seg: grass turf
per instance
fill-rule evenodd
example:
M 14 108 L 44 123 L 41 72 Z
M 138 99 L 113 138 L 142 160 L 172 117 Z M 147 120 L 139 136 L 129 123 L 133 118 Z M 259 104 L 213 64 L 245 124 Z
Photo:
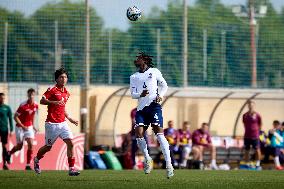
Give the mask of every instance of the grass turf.
M 89 188 L 102 189 L 116 188 L 127 189 L 138 189 L 142 188 L 149 189 L 153 188 L 158 189 L 164 189 L 169 188 L 173 189 L 177 188 L 206 189 L 212 188 L 225 189 L 225 188 L 232 189 L 251 189 L 256 188 L 260 189 L 265 188 L 271 189 L 275 188 L 279 189 L 284 187 L 284 171 L 243 171 L 239 170 L 227 171 L 209 171 L 187 170 L 176 170 L 174 178 L 167 179 L 165 175 L 165 170 L 153 170 L 150 175 L 146 175 L 141 171 L 113 171 L 109 170 L 105 171 L 97 170 L 86 170 L 81 172 L 81 175 L 77 177 L 68 177 L 66 171 L 43 171 L 41 175 L 37 175 L 32 171 L 0 171 L 0 189 L 41 189 L 50 188 L 54 189 L 58 188 L 63 189 L 84 189 Z

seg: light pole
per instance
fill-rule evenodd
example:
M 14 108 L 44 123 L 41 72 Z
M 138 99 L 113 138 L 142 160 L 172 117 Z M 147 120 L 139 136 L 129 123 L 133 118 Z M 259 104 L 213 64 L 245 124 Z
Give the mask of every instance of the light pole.
M 254 88 L 258 87 L 257 86 L 257 60 L 256 43 L 256 39 L 255 41 L 256 36 L 255 32 L 258 24 L 257 22 L 257 18 L 261 18 L 265 16 L 267 11 L 267 7 L 266 5 L 262 5 L 259 7 L 257 12 L 255 7 L 254 0 L 249 0 L 249 9 L 247 12 L 246 7 L 245 7 L 241 5 L 233 6 L 232 11 L 237 17 L 245 17 L 249 18 L 250 32 L 250 41 L 252 69 L 251 70 L 251 78 L 252 76 L 251 82 L 251 86 Z
M 183 0 L 183 6 L 184 10 L 183 15 L 183 87 L 187 87 L 188 85 L 188 52 L 188 23 L 187 15 L 188 17 L 187 8 L 187 4 L 186 0 Z
M 82 114 L 84 117 L 84 124 L 82 130 L 85 134 L 85 147 L 84 145 L 85 152 L 89 150 L 89 135 L 88 131 L 89 127 L 89 107 L 90 109 L 89 102 L 89 98 L 88 93 L 89 95 L 90 79 L 90 13 L 89 0 L 85 0 L 86 15 L 85 20 L 86 26 L 85 33 L 86 31 L 85 44 L 85 84 L 84 89 L 85 95 L 83 99 L 83 109 Z

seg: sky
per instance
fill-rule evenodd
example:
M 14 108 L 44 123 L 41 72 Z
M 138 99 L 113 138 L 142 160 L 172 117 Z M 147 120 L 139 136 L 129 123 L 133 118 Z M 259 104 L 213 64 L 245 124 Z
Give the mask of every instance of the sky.
M 127 30 L 128 26 L 129 26 L 128 21 L 126 17 L 126 9 L 130 6 L 136 5 L 138 7 L 142 10 L 142 14 L 149 14 L 151 7 L 156 6 L 162 9 L 166 9 L 168 1 L 166 0 L 89 0 L 90 6 L 95 8 L 99 16 L 103 17 L 104 23 L 106 28 L 114 28 L 112 27 L 118 28 L 122 30 Z M 0 6 L 12 11 L 16 10 L 21 12 L 28 16 L 32 15 L 36 10 L 42 6 L 47 3 L 59 2 L 61 0 L 0 0 Z M 232 5 L 245 4 L 247 0 L 221 0 L 222 3 L 226 5 Z M 270 0 L 270 1 L 276 9 L 276 10 L 280 11 L 284 4 L 284 0 Z M 191 6 L 195 3 L 195 0 L 187 0 L 187 4 Z M 84 0 L 70 0 L 76 2 L 84 2 Z

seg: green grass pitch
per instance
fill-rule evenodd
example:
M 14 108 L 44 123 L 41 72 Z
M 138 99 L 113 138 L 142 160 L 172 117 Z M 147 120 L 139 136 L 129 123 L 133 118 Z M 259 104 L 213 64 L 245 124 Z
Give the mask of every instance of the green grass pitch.
M 68 177 L 66 171 L 43 171 L 41 175 L 37 175 L 32 171 L 0 171 L 0 189 L 41 189 L 50 188 L 54 189 L 58 188 L 63 189 L 88 189 L 86 188 L 103 189 L 117 188 L 126 189 L 155 189 L 164 189 L 168 188 L 172 189 L 179 188 L 202 189 L 226 189 L 224 188 L 233 189 L 255 189 L 253 188 L 262 189 L 266 188 L 269 189 L 278 188 L 276 189 L 284 188 L 284 171 L 242 171 L 238 170 L 228 171 L 209 171 L 187 170 L 176 170 L 174 178 L 166 179 L 165 170 L 153 170 L 150 175 L 146 175 L 141 171 L 136 171 L 132 170 L 126 171 L 113 171 L 109 170 L 105 171 L 99 170 L 86 170 L 81 172 L 81 175 L 77 177 Z

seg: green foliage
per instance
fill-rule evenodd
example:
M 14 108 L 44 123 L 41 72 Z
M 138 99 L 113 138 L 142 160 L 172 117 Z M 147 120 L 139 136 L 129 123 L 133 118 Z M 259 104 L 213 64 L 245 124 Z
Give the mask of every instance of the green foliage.
M 4 36 L 4 23 L 9 22 L 8 51 L 8 81 L 23 81 L 46 82 L 52 81 L 52 73 L 55 68 L 55 22 L 58 22 L 58 42 L 62 50 L 61 59 L 62 65 L 69 70 L 71 83 L 83 83 L 85 76 L 85 6 L 84 2 L 64 1 L 49 3 L 40 8 L 29 18 L 18 12 L 10 12 L 0 7 L 0 35 Z M 112 63 L 112 84 L 125 84 L 129 83 L 129 76 L 136 70 L 132 63 L 138 51 L 145 51 L 154 56 L 154 62 L 157 62 L 157 31 L 160 30 L 161 71 L 170 85 L 175 86 L 182 86 L 183 70 L 182 60 L 183 44 L 183 6 L 181 0 L 169 0 L 168 6 L 165 11 L 153 6 L 150 15 L 144 15 L 140 21 L 130 23 L 130 27 L 126 32 L 114 28 L 110 29 L 105 28 L 101 19 L 94 8 L 90 8 L 91 50 L 90 54 L 91 83 L 108 83 L 108 72 L 110 59 Z M 250 87 L 251 79 L 251 66 L 250 27 L 247 19 L 240 19 L 233 15 L 230 8 L 222 4 L 220 0 L 197 0 L 194 6 L 188 7 L 188 75 L 189 85 L 194 86 L 245 87 Z M 259 31 L 257 37 L 257 57 L 258 87 L 283 88 L 284 52 L 284 8 L 281 13 L 276 12 L 269 1 L 265 0 L 268 6 L 267 16 L 258 20 Z M 3 67 L 3 37 L 0 38 L 0 67 Z M 207 52 L 207 69 L 204 71 L 204 48 Z M 203 46 L 204 31 L 207 31 L 207 47 Z M 109 58 L 109 40 L 111 36 L 112 56 Z M 264 2 L 257 1 L 256 6 Z M 1 68 L 0 75 L 4 72 Z

